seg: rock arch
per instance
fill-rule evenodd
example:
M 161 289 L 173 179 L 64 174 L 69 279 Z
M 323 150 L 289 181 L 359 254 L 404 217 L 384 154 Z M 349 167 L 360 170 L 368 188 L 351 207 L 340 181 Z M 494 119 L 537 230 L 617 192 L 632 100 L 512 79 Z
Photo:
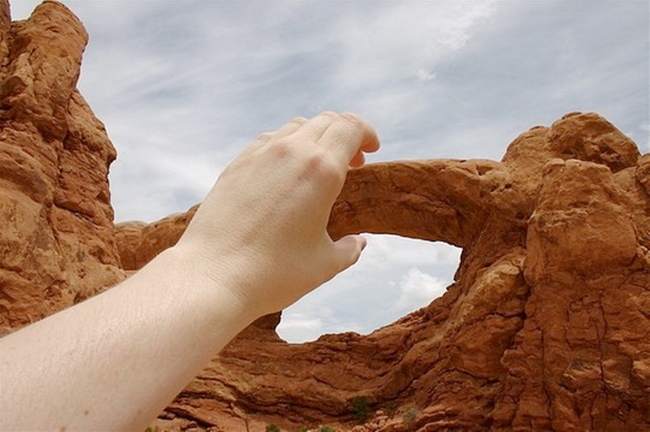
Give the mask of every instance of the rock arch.
M 517 427 L 536 429 L 626 428 L 647 424 L 650 335 L 647 307 L 650 298 L 648 185 L 649 155 L 641 157 L 635 144 L 602 117 L 594 114 L 571 113 L 548 127 L 536 127 L 521 135 L 508 148 L 502 161 L 474 160 L 405 161 L 370 165 L 350 172 L 344 190 L 334 206 L 328 230 L 334 239 L 350 233 L 387 233 L 453 244 L 465 249 L 455 282 L 445 295 L 427 307 L 369 335 L 349 333 L 321 337 L 318 341 L 297 346 L 284 344 L 274 332 L 280 316 L 267 316 L 237 338 L 177 400 L 170 410 L 218 425 L 230 406 L 233 421 L 246 415 L 296 424 L 321 421 L 344 422 L 349 418 L 349 400 L 363 394 L 374 408 L 417 406 L 420 411 L 413 425 L 397 419 L 380 430 L 408 430 L 412 427 L 446 427 L 466 430 Z M 187 213 L 145 227 L 139 244 L 128 243 L 128 251 L 147 250 L 172 231 L 180 235 Z M 118 244 L 126 244 L 120 237 L 134 228 L 128 224 L 118 228 Z

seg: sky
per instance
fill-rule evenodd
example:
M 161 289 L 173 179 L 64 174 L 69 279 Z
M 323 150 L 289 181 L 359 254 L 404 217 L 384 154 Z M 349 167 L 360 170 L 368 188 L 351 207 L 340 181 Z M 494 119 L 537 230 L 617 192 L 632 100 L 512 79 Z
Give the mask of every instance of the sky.
M 570 111 L 597 111 L 634 140 L 643 154 L 650 151 L 650 8 L 648 0 L 346 0 L 182 0 L 68 0 L 63 2 L 78 15 L 90 34 L 78 87 L 104 124 L 120 156 L 110 169 L 112 199 L 117 221 L 134 220 L 154 221 L 201 201 L 223 169 L 258 133 L 274 130 L 295 116 L 311 117 L 324 110 L 354 111 L 376 126 L 383 149 L 367 158 L 369 162 L 443 158 L 485 158 L 499 160 L 512 139 L 535 125 L 548 125 Z M 457 266 L 461 250 L 448 245 L 386 236 L 368 236 L 370 242 L 358 264 L 284 311 L 278 333 L 289 342 L 314 341 L 320 334 L 353 331 L 366 334 L 428 304 L 446 290 Z M 25 19 L 39 1 L 12 0 L 12 18 Z

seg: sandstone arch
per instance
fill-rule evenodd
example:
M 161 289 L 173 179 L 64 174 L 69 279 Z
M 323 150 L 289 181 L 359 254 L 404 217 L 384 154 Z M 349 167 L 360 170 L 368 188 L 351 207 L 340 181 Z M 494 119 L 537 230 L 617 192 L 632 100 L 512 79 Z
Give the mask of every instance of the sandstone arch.
M 521 427 L 534 429 L 595 428 L 628 428 L 647 423 L 649 324 L 646 312 L 649 286 L 648 255 L 650 225 L 647 190 L 648 155 L 641 157 L 635 144 L 599 115 L 572 113 L 548 127 L 535 127 L 512 142 L 501 162 L 440 160 L 375 164 L 351 172 L 341 196 L 334 207 L 329 228 L 333 237 L 359 232 L 388 233 L 450 243 L 464 248 L 462 262 L 449 292 L 429 306 L 367 336 L 348 334 L 325 336 L 313 343 L 296 346 L 283 343 L 273 332 L 279 316 L 268 316 L 242 335 L 181 396 L 171 410 L 201 419 L 208 424 L 224 421 L 206 412 L 230 404 L 238 408 L 233 413 L 254 412 L 273 417 L 281 406 L 282 417 L 298 424 L 325 418 L 335 422 L 347 417 L 351 397 L 365 395 L 374 407 L 418 405 L 422 410 L 415 426 L 473 429 Z M 164 236 L 179 228 L 188 216 L 183 214 L 145 228 L 142 243 L 157 242 L 156 230 Z M 409 430 L 398 421 L 382 430 Z M 127 232 L 133 228 L 126 224 L 117 231 Z M 187 408 L 194 403 L 212 408 Z

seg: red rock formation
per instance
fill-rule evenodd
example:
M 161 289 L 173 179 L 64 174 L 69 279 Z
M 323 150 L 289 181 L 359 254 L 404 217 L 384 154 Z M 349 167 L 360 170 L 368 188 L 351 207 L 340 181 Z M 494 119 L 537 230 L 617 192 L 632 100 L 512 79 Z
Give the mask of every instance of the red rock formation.
M 376 164 L 352 171 L 331 216 L 329 231 L 335 238 L 354 232 L 388 233 L 435 241 L 444 241 L 464 249 L 456 280 L 441 299 L 393 324 L 364 337 L 353 333 L 323 336 L 316 342 L 299 345 L 285 344 L 274 331 L 280 316 L 266 317 L 262 326 L 241 335 L 177 398 L 168 411 L 206 425 L 217 425 L 228 430 L 262 430 L 265 422 L 274 422 L 294 431 L 301 424 L 331 423 L 346 431 L 354 426 L 350 400 L 364 395 L 373 409 L 383 409 L 384 415 L 356 430 L 401 431 L 513 429 L 530 430 L 644 430 L 650 428 L 650 217 L 649 173 L 650 155 L 640 156 L 635 144 L 599 115 L 572 113 L 548 127 L 536 127 L 521 135 L 509 146 L 502 162 L 445 160 Z M 119 244 L 126 240 L 120 232 L 131 232 L 129 250 L 137 250 L 141 256 L 154 256 L 148 245 L 175 241 L 192 212 L 149 225 L 138 241 L 133 227 L 127 224 L 118 229 Z
M 0 334 L 45 316 L 92 295 L 122 279 L 123 275 L 114 239 L 113 213 L 107 179 L 109 163 L 117 156 L 102 123 L 96 118 L 76 88 L 83 50 L 87 41 L 87 35 L 82 24 L 67 8 L 57 2 L 43 2 L 28 20 L 10 23 L 8 2 L 4 0 L 0 4 L 0 216 L 3 224 L 0 233 Z
M 292 431 L 303 425 L 331 424 L 341 430 L 396 432 L 446 430 L 650 430 L 650 155 L 641 156 L 635 144 L 599 115 L 572 113 L 548 127 L 535 127 L 512 142 L 501 162 L 444 160 L 374 164 L 351 172 L 332 213 L 329 229 L 333 238 L 359 232 L 386 233 L 449 243 L 463 248 L 460 268 L 446 294 L 426 307 L 366 336 L 350 333 L 324 336 L 309 344 L 287 344 L 274 333 L 280 314 L 264 317 L 243 332 L 182 392 L 155 424 L 168 431 L 191 427 L 233 431 L 261 431 L 270 422 Z M 174 244 L 193 215 L 193 210 L 152 224 L 128 223 L 113 227 L 106 170 L 116 155 L 102 127 L 74 87 L 86 38 L 82 25 L 66 8 L 55 2 L 45 2 L 28 21 L 10 24 L 7 1 L 0 2 L 0 213 L 0 321 L 5 328 L 15 328 L 99 291 L 123 277 L 123 270 L 137 270 L 163 249 Z M 350 401 L 363 396 L 374 413 L 364 425 L 358 425 Z

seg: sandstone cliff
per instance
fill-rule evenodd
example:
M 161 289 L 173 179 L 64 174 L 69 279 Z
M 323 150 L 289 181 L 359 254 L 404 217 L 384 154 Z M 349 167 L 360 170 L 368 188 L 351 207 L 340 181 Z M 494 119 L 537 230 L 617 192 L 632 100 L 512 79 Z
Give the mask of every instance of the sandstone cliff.
M 76 87 L 80 71 L 82 53 L 87 42 L 87 35 L 82 23 L 64 6 L 55 2 L 45 2 L 36 9 L 29 20 L 11 23 L 8 2 L 4 0 L 0 2 L 0 217 L 2 229 L 0 233 L 0 334 L 38 319 L 86 298 L 124 278 L 115 242 L 115 231 L 107 177 L 109 166 L 116 154 L 102 123 L 95 117 Z
M 169 431 L 188 428 L 233 431 L 261 431 L 271 422 L 293 432 L 303 425 L 329 424 L 340 430 L 380 431 L 487 430 L 649 430 L 650 420 L 650 155 L 640 155 L 637 146 L 599 115 L 570 113 L 549 127 L 534 127 L 510 143 L 501 162 L 482 160 L 435 160 L 376 164 L 352 171 L 333 210 L 329 230 L 334 238 L 350 233 L 387 233 L 453 244 L 463 249 L 460 267 L 446 294 L 428 306 L 366 336 L 350 333 L 325 336 L 309 344 L 287 344 L 274 333 L 280 315 L 266 316 L 243 332 L 182 392 L 153 425 Z M 103 290 L 139 268 L 180 237 L 194 210 L 150 224 L 126 223 L 114 226 L 106 173 L 116 154 L 104 130 L 75 87 L 87 35 L 80 22 L 62 4 L 48 1 L 39 6 L 28 21 L 11 23 L 7 1 L 1 0 L 0 11 L 0 319 L 5 333 Z M 372 412 L 359 426 L 360 407 L 353 408 L 354 397 Z

